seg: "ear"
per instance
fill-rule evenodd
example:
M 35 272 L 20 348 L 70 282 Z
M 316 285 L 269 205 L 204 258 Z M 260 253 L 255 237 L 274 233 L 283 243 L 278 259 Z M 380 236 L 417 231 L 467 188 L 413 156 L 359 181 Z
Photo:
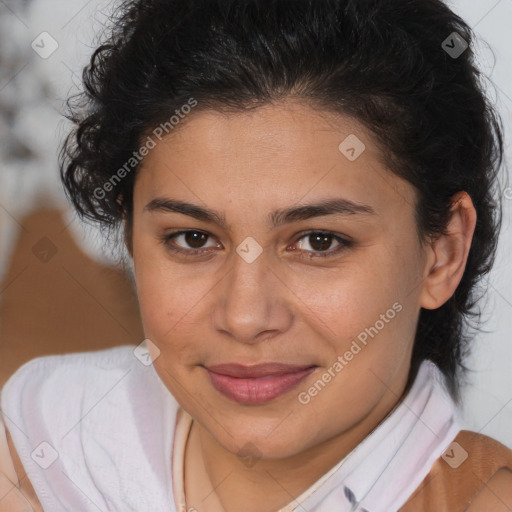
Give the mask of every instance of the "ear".
M 122 223 L 123 241 L 128 253 L 133 260 L 132 232 L 131 230 L 128 226 L 126 218 L 123 218 Z
M 453 295 L 463 276 L 475 228 L 477 215 L 470 196 L 464 190 L 452 197 L 451 216 L 446 229 L 446 234 L 441 236 L 431 243 L 429 249 L 430 253 L 427 259 L 429 266 L 420 297 L 420 306 L 426 309 L 436 309 L 443 305 Z

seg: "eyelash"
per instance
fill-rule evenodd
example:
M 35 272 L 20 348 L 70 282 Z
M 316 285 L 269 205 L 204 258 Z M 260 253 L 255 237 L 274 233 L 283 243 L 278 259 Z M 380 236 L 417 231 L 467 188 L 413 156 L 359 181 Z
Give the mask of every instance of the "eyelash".
M 304 238 L 305 238 L 314 234 L 329 236 L 341 244 L 334 250 L 320 251 L 303 251 L 309 254 L 306 258 L 309 259 L 333 257 L 344 250 L 349 248 L 355 243 L 335 235 L 333 232 L 325 231 L 316 231 L 312 230 L 302 234 L 294 243 L 295 244 Z M 171 245 L 170 242 L 175 238 L 183 234 L 192 233 L 200 233 L 209 236 L 207 233 L 199 230 L 182 230 L 159 237 L 162 243 L 171 251 L 193 257 L 199 257 L 205 253 L 210 252 L 212 248 L 202 249 L 184 249 Z

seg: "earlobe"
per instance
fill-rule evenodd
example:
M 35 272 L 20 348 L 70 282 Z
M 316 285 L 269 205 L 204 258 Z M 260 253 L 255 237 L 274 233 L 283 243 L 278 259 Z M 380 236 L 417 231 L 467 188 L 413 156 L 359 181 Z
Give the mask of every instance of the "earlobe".
M 420 300 L 420 306 L 426 309 L 436 309 L 442 306 L 454 293 L 462 278 L 466 264 L 476 224 L 476 210 L 468 193 L 463 191 L 456 194 L 452 199 L 451 216 L 446 229 L 446 234 L 441 235 L 433 241 L 429 249 L 432 253 L 429 263 L 430 267 L 427 271 Z M 430 262 L 434 259 L 434 265 Z

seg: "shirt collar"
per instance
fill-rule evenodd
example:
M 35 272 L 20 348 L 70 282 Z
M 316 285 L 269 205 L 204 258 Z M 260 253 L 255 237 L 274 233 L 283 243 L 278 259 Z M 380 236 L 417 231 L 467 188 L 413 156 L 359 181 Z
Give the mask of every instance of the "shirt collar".
M 333 512 L 392 512 L 398 510 L 405 503 L 429 472 L 433 464 L 444 452 L 460 430 L 455 403 L 446 389 L 444 377 L 435 364 L 429 361 L 423 361 L 413 384 L 406 396 L 394 409 L 357 447 L 302 494 L 278 512 Z M 174 491 L 179 511 L 186 509 L 183 483 L 183 469 L 184 447 L 192 421 L 191 417 L 180 407 L 178 417 L 174 453 Z
M 444 377 L 435 364 L 425 360 L 421 365 L 414 383 L 407 395 L 372 433 L 328 473 L 328 477 L 312 494 L 307 492 L 296 500 L 300 505 L 285 511 L 330 512 L 334 510 L 341 512 L 390 512 L 398 510 L 407 500 L 428 474 L 433 464 L 444 452 L 460 430 L 457 417 L 456 405 L 446 389 Z

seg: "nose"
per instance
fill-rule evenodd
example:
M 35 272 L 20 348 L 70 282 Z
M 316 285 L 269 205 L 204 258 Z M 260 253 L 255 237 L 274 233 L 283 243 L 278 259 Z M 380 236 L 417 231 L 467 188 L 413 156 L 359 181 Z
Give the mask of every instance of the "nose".
M 213 328 L 239 342 L 247 344 L 254 344 L 287 331 L 293 323 L 292 293 L 278 277 L 271 267 L 264 251 L 256 260 L 249 263 L 237 254 L 234 254 L 232 265 L 227 275 L 220 282 L 215 291 L 213 311 Z

